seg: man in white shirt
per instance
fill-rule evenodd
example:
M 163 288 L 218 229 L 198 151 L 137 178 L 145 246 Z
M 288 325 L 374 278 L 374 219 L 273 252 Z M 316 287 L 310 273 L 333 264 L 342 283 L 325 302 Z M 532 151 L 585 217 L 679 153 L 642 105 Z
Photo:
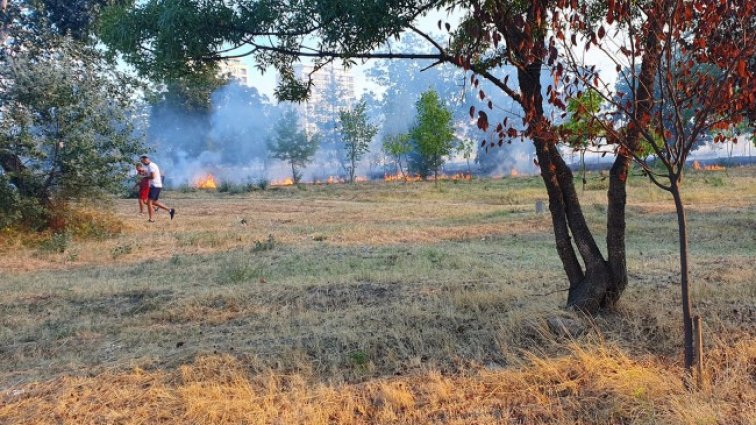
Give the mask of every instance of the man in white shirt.
M 163 209 L 169 212 L 170 218 L 172 220 L 175 214 L 175 209 L 167 207 L 158 201 L 160 192 L 162 188 L 162 179 L 158 165 L 151 161 L 147 155 L 142 155 L 140 158 L 141 163 L 146 166 L 147 172 L 147 177 L 150 181 L 150 185 L 147 206 L 148 206 L 149 222 L 154 222 L 153 215 L 157 208 Z

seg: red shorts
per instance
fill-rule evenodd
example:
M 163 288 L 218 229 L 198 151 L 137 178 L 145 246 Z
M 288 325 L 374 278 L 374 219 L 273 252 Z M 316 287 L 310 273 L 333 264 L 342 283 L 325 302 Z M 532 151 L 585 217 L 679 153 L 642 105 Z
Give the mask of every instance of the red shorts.
M 141 187 L 139 191 L 139 199 L 146 202 L 148 198 L 149 192 L 149 186 L 145 187 Z

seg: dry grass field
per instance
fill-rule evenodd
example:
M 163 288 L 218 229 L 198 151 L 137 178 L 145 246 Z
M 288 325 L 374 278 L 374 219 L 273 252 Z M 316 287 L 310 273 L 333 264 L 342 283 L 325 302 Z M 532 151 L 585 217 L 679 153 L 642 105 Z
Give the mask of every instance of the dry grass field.
M 590 319 L 564 309 L 566 279 L 558 261 L 548 214 L 535 214 L 534 203 L 546 196 L 539 178 L 426 183 L 372 183 L 275 188 L 237 195 L 202 192 L 166 192 L 164 201 L 179 211 L 173 222 L 162 212 L 153 225 L 137 213 L 136 200 L 116 200 L 98 212 L 88 205 L 76 231 L 68 238 L 1 233 L 0 247 L 0 424 L 559 424 L 756 424 L 756 168 L 689 174 L 685 187 L 690 231 L 694 312 L 704 317 L 706 346 L 706 387 L 688 391 L 683 382 L 676 223 L 671 199 L 638 176 L 630 180 L 628 216 L 628 261 L 631 283 L 619 309 Z M 597 239 L 603 240 L 606 181 L 591 175 L 580 199 Z M 571 336 L 548 328 L 548 318 L 575 319 L 585 330 Z

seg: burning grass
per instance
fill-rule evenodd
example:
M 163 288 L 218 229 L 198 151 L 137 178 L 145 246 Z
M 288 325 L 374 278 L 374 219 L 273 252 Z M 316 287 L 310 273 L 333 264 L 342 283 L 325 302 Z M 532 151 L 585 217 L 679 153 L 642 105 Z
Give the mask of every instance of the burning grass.
M 634 181 L 629 191 L 628 255 L 631 283 L 619 311 L 590 320 L 560 309 L 566 284 L 554 250 L 548 215 L 534 213 L 533 203 L 544 195 L 537 179 L 524 178 L 453 183 L 392 183 L 278 187 L 242 195 L 219 193 L 167 193 L 166 203 L 179 209 L 176 221 L 159 214 L 157 224 L 149 227 L 132 201 L 116 201 L 116 216 L 124 222 L 122 232 L 100 240 L 72 238 L 64 253 L 43 252 L 21 243 L 6 251 L 0 286 L 0 423 L 303 423 L 381 424 L 386 423 L 469 424 L 519 423 L 594 424 L 616 423 L 753 424 L 754 393 L 756 269 L 756 195 L 751 174 L 732 169 L 724 190 L 704 183 L 704 172 L 687 178 L 694 307 L 706 323 L 708 389 L 688 393 L 681 382 L 675 217 L 668 201 L 644 182 Z M 581 195 L 588 218 L 601 239 L 604 190 L 588 190 Z M 586 331 L 572 340 L 552 334 L 546 321 L 554 315 L 578 321 Z
M 193 182 L 193 187 L 198 189 L 209 190 L 214 190 L 218 188 L 215 177 L 209 173 L 205 175 L 195 178 Z
M 715 164 L 706 165 L 702 165 L 699 161 L 693 161 L 692 166 L 693 170 L 700 171 L 723 171 L 727 169 L 723 166 Z

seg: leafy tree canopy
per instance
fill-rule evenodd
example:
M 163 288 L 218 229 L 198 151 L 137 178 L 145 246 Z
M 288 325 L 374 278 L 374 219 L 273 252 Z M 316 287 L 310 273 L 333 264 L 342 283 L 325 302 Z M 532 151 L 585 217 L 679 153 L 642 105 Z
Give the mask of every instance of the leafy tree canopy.
M 369 151 L 370 145 L 377 132 L 377 127 L 369 123 L 366 112 L 367 105 L 365 101 L 361 101 L 354 107 L 352 111 L 346 110 L 341 110 L 339 116 L 344 149 L 348 162 L 348 171 L 350 182 L 354 182 L 355 175 L 357 164 L 365 154 Z
M 318 146 L 318 138 L 313 136 L 308 137 L 304 130 L 301 130 L 298 125 L 298 117 L 297 113 L 294 109 L 290 109 L 275 124 L 272 137 L 268 143 L 269 152 L 271 157 L 287 162 L 291 166 L 292 172 L 292 177 L 295 183 L 299 182 L 301 175 L 299 168 L 305 167 L 312 158 L 317 150 Z
M 0 163 L 7 183 L 11 184 L 17 197 L 35 202 L 50 214 L 54 205 L 59 205 L 70 199 L 79 199 L 119 190 L 135 155 L 142 150 L 139 112 L 132 96 L 136 88 L 132 81 L 111 70 L 99 60 L 96 52 L 70 39 L 61 43 L 60 48 L 45 55 L 19 55 L 5 60 L 0 75 L 3 102 L 0 117 Z
M 437 177 L 438 171 L 445 161 L 445 157 L 451 154 L 454 147 L 454 135 L 451 112 L 443 105 L 435 91 L 429 91 L 422 94 L 416 105 L 417 109 L 416 123 L 410 134 L 416 145 L 416 151 L 424 165 Z
M 278 92 L 280 99 L 301 100 L 306 96 L 310 85 L 296 81 L 291 67 L 296 60 L 290 53 L 301 50 L 309 41 L 315 44 L 309 56 L 326 57 L 317 51 L 338 51 L 349 62 L 382 45 L 386 39 L 399 35 L 419 15 L 444 3 L 439 1 L 408 2 L 404 0 L 362 0 L 343 2 L 322 0 L 293 3 L 281 0 L 209 2 L 194 0 L 150 0 L 136 4 L 118 4 L 108 7 L 103 14 L 100 25 L 100 35 L 107 45 L 120 52 L 143 73 L 157 80 L 173 79 L 182 75 L 203 73 L 216 66 L 217 60 L 225 56 L 237 55 L 236 49 L 241 47 L 241 55 L 253 55 L 260 67 L 273 66 L 280 71 L 283 83 Z M 438 58 L 437 54 L 428 54 L 428 58 Z

